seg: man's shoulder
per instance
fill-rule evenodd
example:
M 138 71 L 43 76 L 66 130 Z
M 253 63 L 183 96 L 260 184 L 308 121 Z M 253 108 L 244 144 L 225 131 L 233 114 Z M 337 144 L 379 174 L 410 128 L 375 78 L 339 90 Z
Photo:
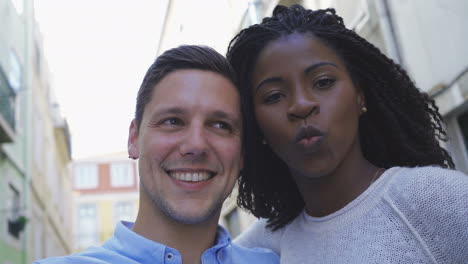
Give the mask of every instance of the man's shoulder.
M 104 260 L 88 256 L 72 255 L 68 255 L 70 256 L 54 257 L 48 258 L 40 260 L 33 262 L 33 264 L 80 264 L 84 263 L 95 264 L 108 264 L 112 263 L 105 260 Z
M 258 247 L 248 248 L 235 244 L 231 244 L 232 250 L 233 259 L 233 263 L 279 263 L 279 257 L 276 253 L 271 250 L 266 248 L 262 248 Z
M 104 247 L 100 246 L 101 247 L 91 247 L 81 252 L 66 256 L 48 258 L 40 260 L 33 262 L 33 264 L 80 264 L 84 263 L 91 264 L 100 264 L 123 263 L 137 263 L 126 257 L 121 255 L 116 252 Z

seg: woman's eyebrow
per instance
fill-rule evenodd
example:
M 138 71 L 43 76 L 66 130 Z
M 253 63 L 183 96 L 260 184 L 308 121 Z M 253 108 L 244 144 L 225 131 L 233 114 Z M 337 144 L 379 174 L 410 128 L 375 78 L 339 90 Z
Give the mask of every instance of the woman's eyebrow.
M 325 66 L 330 65 L 334 67 L 339 68 L 336 64 L 329 62 L 319 62 L 321 63 L 317 63 L 312 65 L 308 67 L 304 70 L 304 73 L 307 74 L 312 71 L 319 67 L 321 67 Z
M 255 90 L 255 94 L 260 88 L 260 87 L 264 85 L 269 83 L 282 82 L 283 80 L 282 78 L 278 77 L 272 77 L 265 79 L 260 82 L 257 86 Z

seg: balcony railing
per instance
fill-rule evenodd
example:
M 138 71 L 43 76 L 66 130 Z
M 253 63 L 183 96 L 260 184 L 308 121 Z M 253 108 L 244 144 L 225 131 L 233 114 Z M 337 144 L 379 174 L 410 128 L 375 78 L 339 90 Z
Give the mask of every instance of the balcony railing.
M 14 91 L 8 81 L 1 67 L 0 68 L 0 143 L 12 142 L 15 128 L 15 99 L 16 95 Z

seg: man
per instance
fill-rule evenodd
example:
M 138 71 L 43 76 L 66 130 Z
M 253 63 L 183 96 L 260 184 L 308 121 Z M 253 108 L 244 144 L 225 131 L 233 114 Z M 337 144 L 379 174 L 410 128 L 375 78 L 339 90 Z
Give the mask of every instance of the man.
M 241 143 L 242 137 L 242 119 L 240 109 L 240 97 L 234 81 L 232 71 L 224 57 L 211 48 L 196 46 L 183 46 L 167 51 L 159 57 L 148 70 L 138 93 L 135 119 L 131 122 L 128 143 L 129 158 L 139 159 L 140 187 L 140 206 L 136 223 L 122 222 L 117 225 L 114 235 L 103 246 L 91 248 L 70 256 L 46 259 L 35 263 L 279 263 L 278 256 L 266 249 L 247 249 L 232 244 L 228 233 L 218 223 L 222 203 L 232 191 L 243 164 Z

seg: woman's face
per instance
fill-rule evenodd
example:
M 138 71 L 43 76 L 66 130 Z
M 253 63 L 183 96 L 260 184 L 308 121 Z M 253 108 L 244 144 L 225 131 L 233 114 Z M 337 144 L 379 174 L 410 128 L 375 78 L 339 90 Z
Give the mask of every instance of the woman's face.
M 361 155 L 358 133 L 358 122 L 364 102 L 363 96 L 353 83 L 344 63 L 334 50 L 328 47 L 318 38 L 310 34 L 293 33 L 268 44 L 259 55 L 253 74 L 252 93 L 256 118 L 267 143 L 280 158 L 287 163 L 293 175 L 309 178 L 316 178 L 330 173 L 346 159 L 355 154 Z

